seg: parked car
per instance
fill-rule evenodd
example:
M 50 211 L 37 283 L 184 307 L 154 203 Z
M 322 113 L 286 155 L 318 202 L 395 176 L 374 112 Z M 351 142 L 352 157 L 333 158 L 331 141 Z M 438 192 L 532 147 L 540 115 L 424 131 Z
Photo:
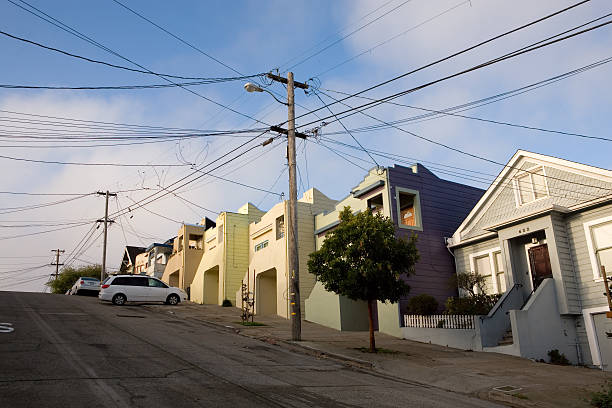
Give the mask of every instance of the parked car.
M 99 294 L 99 299 L 105 301 L 110 301 L 116 305 L 122 305 L 128 302 L 164 302 L 170 305 L 175 305 L 187 299 L 187 293 L 180 289 L 175 287 L 170 287 L 158 279 L 146 276 L 138 275 L 117 275 L 110 276 L 103 281 L 101 287 Z
M 80 277 L 70 289 L 69 294 L 74 295 L 98 295 L 100 288 L 100 282 L 98 279 L 89 277 Z

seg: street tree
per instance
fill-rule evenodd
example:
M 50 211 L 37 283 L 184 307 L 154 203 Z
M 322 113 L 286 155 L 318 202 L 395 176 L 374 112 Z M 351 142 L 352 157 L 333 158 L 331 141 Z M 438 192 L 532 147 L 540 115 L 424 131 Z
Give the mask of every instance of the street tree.
M 72 287 L 77 280 L 81 277 L 90 277 L 99 279 L 101 270 L 101 265 L 87 265 L 89 266 L 71 267 L 67 267 L 63 269 L 56 279 L 54 278 L 45 284 L 51 288 L 51 292 L 55 294 L 63 294 Z
M 407 276 L 414 272 L 414 266 L 419 257 L 416 245 L 416 235 L 407 240 L 395 237 L 395 226 L 391 220 L 379 214 L 373 214 L 370 210 L 355 214 L 346 206 L 339 216 L 340 223 L 334 230 L 328 233 L 322 247 L 311 255 L 308 264 L 309 271 L 322 283 L 326 290 L 348 297 L 349 299 L 366 301 L 368 306 L 370 352 L 376 352 L 373 322 L 373 306 L 376 301 L 389 302 L 396 302 L 409 291 L 410 287 L 402 280 L 402 275 Z

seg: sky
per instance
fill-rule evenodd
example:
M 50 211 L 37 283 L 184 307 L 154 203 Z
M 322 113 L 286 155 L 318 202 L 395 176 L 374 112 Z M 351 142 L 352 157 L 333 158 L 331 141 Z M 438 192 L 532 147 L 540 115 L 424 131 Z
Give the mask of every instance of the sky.
M 215 219 L 219 211 L 234 211 L 249 201 L 265 211 L 288 195 L 285 140 L 270 132 L 250 142 L 264 128 L 287 121 L 287 108 L 265 93 L 246 93 L 244 82 L 256 82 L 283 100 L 287 89 L 255 75 L 278 70 L 283 75 L 292 70 L 296 80 L 311 85 L 309 93 L 296 89 L 296 123 L 301 132 L 317 128 L 317 137 L 298 141 L 298 196 L 313 186 L 335 200 L 345 197 L 372 167 L 422 163 L 440 177 L 486 189 L 512 155 L 522 149 L 609 169 L 610 141 L 551 132 L 555 131 L 604 138 L 609 137 L 612 89 L 609 64 L 604 63 L 583 72 L 483 105 L 470 106 L 451 112 L 472 118 L 449 115 L 420 116 L 527 86 L 612 57 L 612 24 L 417 90 L 337 121 L 333 115 L 369 101 L 358 97 L 330 105 L 334 98 L 359 92 L 565 8 L 579 1 L 415 0 L 172 2 L 128 0 L 72 1 L 0 0 L 0 31 L 87 58 L 143 71 L 136 72 L 88 62 L 0 34 L 0 198 L 0 290 L 42 291 L 52 271 L 53 249 L 65 249 L 60 262 L 76 266 L 102 262 L 101 229 L 94 222 L 104 216 L 104 198 L 94 192 L 108 190 L 119 194 L 109 199 L 109 212 L 116 222 L 109 227 L 107 264 L 111 270 L 119 267 L 125 245 L 146 246 L 175 236 L 182 222 L 197 223 L 204 217 Z M 363 93 L 359 97 L 381 98 L 458 73 L 608 14 L 612 8 L 606 0 L 591 0 L 570 10 L 472 50 Z M 197 78 L 234 78 L 223 82 L 178 88 L 95 90 L 15 89 L 3 85 L 94 87 L 169 84 L 167 80 L 147 72 Z M 66 141 L 65 137 L 112 135 L 123 138 L 127 133 L 144 138 L 127 141 Z M 143 139 L 171 133 L 194 136 L 180 139 Z M 134 205 L 154 193 L 162 197 L 144 206 Z M 81 38 L 48 22 L 60 22 L 80 33 Z M 176 180 L 200 178 L 176 190 Z M 46 13 L 47 22 L 26 10 Z M 230 136 L 205 135 L 232 129 Z M 40 163 L 15 159 L 87 164 Z M 270 145 L 260 146 L 270 136 L 276 138 Z M 524 126 L 509 126 L 473 118 Z M 395 128 L 384 124 L 402 120 Z M 608 21 L 609 16 L 585 28 Z M 59 134 L 63 140 L 47 140 Z M 121 4 L 150 20 L 146 21 Z

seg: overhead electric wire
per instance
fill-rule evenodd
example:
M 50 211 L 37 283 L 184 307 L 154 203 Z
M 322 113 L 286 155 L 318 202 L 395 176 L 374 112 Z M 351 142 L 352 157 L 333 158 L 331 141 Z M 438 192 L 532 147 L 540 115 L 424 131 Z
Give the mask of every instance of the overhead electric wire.
M 43 164 L 71 165 L 80 166 L 94 166 L 117 167 L 187 167 L 190 165 L 184 164 L 139 164 L 117 163 L 97 163 L 75 162 L 52 161 L 48 160 L 40 160 L 24 158 L 20 158 L 1 155 L 0 156 L 1 159 L 6 159 L 16 161 L 22 161 Z
M 501 166 L 504 168 L 516 169 L 513 167 L 508 165 L 478 154 L 472 153 L 466 151 L 446 144 L 423 136 L 391 124 L 362 111 L 358 112 L 372 119 L 387 125 L 393 128 L 417 138 L 461 154 L 484 161 Z M 612 188 L 608 188 L 600 186 L 592 185 L 575 181 L 574 184 L 597 189 L 602 190 L 612 191 Z M 543 176 L 548 179 L 552 179 L 561 181 L 565 181 L 565 180 L 549 175 Z M 343 102 L 339 102 L 346 106 L 350 106 Z M 526 171 L 522 169 L 517 169 L 519 170 L 531 173 L 530 171 Z M 332 100 L 338 100 L 328 95 Z
M 612 20 L 605 22 L 581 31 L 543 43 L 539 42 L 539 45 L 529 48 L 524 47 L 519 51 L 509 53 L 504 56 L 496 58 L 469 68 L 426 83 L 373 101 L 344 111 L 337 114 L 338 115 L 349 113 L 341 118 L 345 118 L 382 104 L 386 102 L 439 83 L 480 69 L 508 59 L 516 57 L 536 50 L 571 38 L 611 24 Z M 356 96 L 360 94 L 361 92 L 343 98 L 329 104 L 330 106 Z M 303 127 L 317 123 L 317 120 L 298 126 Z M 324 121 L 333 117 L 333 115 L 322 118 Z M 317 111 L 325 107 L 314 110 Z
M 24 38 L 2 31 L 0 31 L 0 34 L 16 40 L 31 44 L 48 50 L 56 52 L 75 58 L 89 62 L 103 65 L 119 69 L 140 73 L 184 80 L 210 81 L 213 83 L 225 82 L 249 79 L 259 77 L 265 74 L 258 74 L 243 76 L 245 75 L 239 74 L 242 76 L 236 77 L 230 77 L 226 78 L 220 77 L 195 77 L 181 76 L 155 72 L 127 67 L 89 58 L 52 47 Z
M 541 132 L 552 133 L 583 138 L 599 140 L 612 142 L 612 138 L 609 138 L 597 136 L 593 136 L 577 133 L 558 130 L 547 129 L 539 127 L 518 124 L 504 121 L 500 121 L 478 117 L 458 114 L 441 110 L 437 110 L 431 109 L 389 101 L 387 103 L 396 106 L 404 107 L 438 114 L 442 116 L 450 116 L 474 120 L 489 123 L 524 129 L 529 130 L 533 130 Z M 405 120 L 400 119 L 392 122 L 393 124 L 405 123 Z M 358 96 L 357 98 L 372 100 L 375 100 L 372 98 Z M 347 93 L 336 91 L 329 91 L 346 95 Z M 318 91 L 326 96 L 330 95 L 320 90 Z
M 437 110 L 441 114 L 429 113 L 389 122 L 396 125 L 409 122 L 414 123 L 435 119 L 451 112 L 461 112 L 473 109 L 503 100 L 547 86 L 603 65 L 612 61 L 612 57 L 608 57 L 571 71 L 542 80 L 525 86 L 484 98 L 454 106 L 447 108 Z M 374 125 L 351 129 L 353 133 L 369 131 L 386 129 L 387 125 Z M 572 135 L 583 137 L 594 138 L 598 139 L 600 137 L 580 134 L 574 134 Z M 334 92 L 347 95 L 348 93 L 326 89 L 322 89 L 325 91 Z M 327 135 L 345 133 L 343 132 L 332 132 Z M 359 95 L 359 98 L 369 99 Z M 401 104 L 396 103 L 400 106 L 409 106 Z M 396 104 L 392 102 L 385 102 L 391 104 Z M 320 89 L 321 93 L 327 94 Z
M 366 54 L 370 54 L 374 50 L 406 34 L 411 31 L 416 29 L 454 10 L 463 5 L 467 4 L 471 4 L 471 0 L 465 0 L 413 26 L 405 30 L 400 33 L 393 36 L 349 58 L 344 60 L 325 70 L 315 75 L 314 77 L 319 77 L 332 71 Z
M 373 10 L 364 15 L 353 23 L 345 26 L 341 29 L 329 35 L 322 40 L 311 47 L 305 50 L 301 53 L 296 56 L 289 59 L 278 66 L 278 71 L 284 66 L 308 53 L 326 42 L 337 35 L 339 35 L 354 23 L 358 23 L 394 1 L 395 0 L 389 0 L 384 3 Z
M 452 54 L 429 63 L 384 81 L 376 84 L 354 93 L 339 100 L 343 101 L 393 82 L 440 63 L 451 59 L 475 49 L 504 37 L 556 16 L 588 2 L 592 0 L 583 0 L 579 2 L 560 10 L 542 17 L 500 34 L 461 50 Z M 298 119 L 309 114 L 322 110 L 325 107 L 321 107 L 305 114 L 300 115 L 295 118 Z
M 337 44 L 369 26 L 370 25 L 402 7 L 413 0 L 406 0 L 382 14 L 374 19 L 343 36 L 319 50 L 302 59 L 298 62 L 288 67 L 285 71 L 291 70 L 318 55 Z
M 353 139 L 371 159 L 378 168 L 380 166 L 379 165 L 369 152 L 362 145 L 345 125 L 340 120 L 327 104 L 323 101 L 316 90 L 315 89 L 314 93 L 321 102 L 328 110 L 338 122 Z
M 94 193 L 89 193 L 71 198 L 70 198 L 53 202 L 24 206 L 14 207 L 8 207 L 0 208 L 0 215 L 5 214 L 35 209 L 47 207 L 61 204 L 79 199 L 93 195 Z
M 186 45 L 200 53 L 206 56 L 210 59 L 225 67 L 238 74 L 239 75 L 243 75 L 232 67 L 209 54 L 192 44 L 188 42 L 157 24 L 148 18 L 117 0 L 112 0 L 116 3 L 127 10 L 144 20 L 153 25 L 167 34 Z
M 24 0 L 15 0 L 28 6 L 30 9 L 18 4 L 13 0 L 7 0 L 7 1 L 29 13 L 89 43 L 106 51 L 111 54 L 116 56 L 170 83 L 175 84 L 177 83 L 148 69 L 147 68 L 99 43 L 87 36 L 30 4 Z M 182 89 L 212 103 L 222 107 L 244 117 L 254 120 L 267 126 L 271 125 L 231 108 L 187 87 L 179 86 Z
M 35 90 L 39 89 L 46 90 L 130 90 L 151 89 L 155 89 L 179 87 L 182 88 L 192 86 L 199 86 L 209 84 L 212 82 L 202 81 L 196 81 L 194 82 L 188 82 L 164 84 L 133 85 L 94 86 L 59 86 L 37 85 L 7 84 L 0 84 L 0 88 L 7 89 L 30 89 Z
M 40 235 L 53 232 L 65 230 L 75 228 L 83 225 L 87 225 L 89 223 L 83 223 L 81 224 L 73 225 L 64 227 L 47 230 L 40 231 L 29 233 L 10 236 L 0 236 L 0 241 L 31 236 Z

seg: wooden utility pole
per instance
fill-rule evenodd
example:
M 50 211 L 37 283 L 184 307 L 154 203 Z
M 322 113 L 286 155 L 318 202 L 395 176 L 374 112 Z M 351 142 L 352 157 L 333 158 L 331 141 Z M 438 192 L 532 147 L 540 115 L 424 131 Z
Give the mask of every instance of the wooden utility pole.
M 107 236 L 108 224 L 115 221 L 108 221 L 108 206 L 109 196 L 117 196 L 117 193 L 111 193 L 107 190 L 106 192 L 97 192 L 98 195 L 104 195 L 106 200 L 105 201 L 105 215 L 103 220 L 97 220 L 104 223 L 104 229 L 103 252 L 102 261 L 101 274 L 100 281 L 102 282 L 106 273 L 106 263 L 107 241 Z
M 270 73 L 266 76 L 275 81 L 287 84 L 287 95 L 288 117 L 287 127 L 288 147 L 287 151 L 289 171 L 289 210 L 287 226 L 288 232 L 288 270 L 290 282 L 289 289 L 290 312 L 292 325 L 292 341 L 301 341 L 301 313 L 299 279 L 298 231 L 297 196 L 296 149 L 295 113 L 294 94 L 295 87 L 304 89 L 308 89 L 308 85 L 300 82 L 294 82 L 293 72 L 287 72 L 287 79 Z M 273 126 L 272 130 L 279 131 L 285 134 L 284 130 Z M 305 137 L 305 135 L 300 134 L 300 137 Z
M 60 254 L 65 252 L 65 250 L 56 249 L 50 251 L 56 253 L 56 262 L 50 264 L 56 266 L 55 279 L 56 280 L 58 279 L 59 271 L 59 266 L 61 266 L 65 264 L 59 262 Z

